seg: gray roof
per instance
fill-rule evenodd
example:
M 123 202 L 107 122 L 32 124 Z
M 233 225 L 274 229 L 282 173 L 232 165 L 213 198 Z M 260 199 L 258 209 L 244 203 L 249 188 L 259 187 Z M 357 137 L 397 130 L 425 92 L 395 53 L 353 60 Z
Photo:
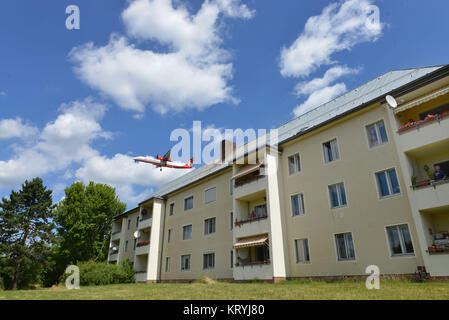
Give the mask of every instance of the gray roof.
M 302 132 L 308 131 L 328 121 L 346 113 L 368 102 L 378 98 L 383 97 L 392 91 L 401 87 L 436 70 L 444 66 L 433 66 L 428 67 L 390 71 L 326 103 L 321 105 L 278 127 L 278 140 L 280 144 Z M 161 198 L 168 194 L 217 172 L 229 166 L 228 164 L 213 163 L 197 168 L 165 185 L 143 202 L 147 201 L 153 198 Z M 269 141 L 269 145 L 276 145 L 275 141 Z

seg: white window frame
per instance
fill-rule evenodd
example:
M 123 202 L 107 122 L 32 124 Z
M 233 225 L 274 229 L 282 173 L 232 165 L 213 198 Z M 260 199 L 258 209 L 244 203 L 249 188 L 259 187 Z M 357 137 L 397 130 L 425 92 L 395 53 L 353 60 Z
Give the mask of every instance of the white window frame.
M 216 217 L 212 217 L 204 219 L 203 228 L 203 232 L 205 237 L 206 236 L 211 235 L 216 233 L 216 221 L 217 221 Z M 207 229 L 208 233 L 206 233 L 206 222 L 208 221 L 214 221 L 214 229 L 213 227 L 214 231 L 213 232 L 209 232 L 209 228 Z
M 194 207 L 194 196 L 192 195 L 190 195 L 184 198 L 184 211 L 189 211 L 193 209 Z M 186 208 L 186 200 L 192 198 L 192 207 L 187 209 Z
M 207 204 L 211 203 L 216 202 L 217 198 L 217 187 L 215 186 L 211 186 L 213 187 L 208 187 L 208 188 L 204 190 L 204 203 Z M 207 201 L 206 196 L 207 191 L 211 190 L 214 189 L 215 189 L 215 196 L 214 200 L 210 201 Z
M 341 160 L 341 153 L 337 136 L 326 141 L 321 143 L 321 146 L 323 154 L 324 164 L 328 164 L 333 163 L 339 160 Z M 331 150 L 331 154 L 333 158 L 333 160 L 329 161 L 328 160 L 326 156 L 326 150 L 324 145 L 328 143 L 330 143 Z M 332 148 L 332 142 L 335 141 L 336 149 L 337 152 L 335 152 L 335 148 Z M 338 155 L 338 157 L 335 156 Z
M 184 241 L 191 240 L 193 237 L 193 224 L 191 223 L 189 223 L 182 226 L 182 240 Z M 190 226 L 191 226 L 191 237 L 189 238 L 184 239 L 184 228 L 189 226 Z
M 387 144 L 390 142 L 390 138 L 388 132 L 385 119 L 382 118 L 375 121 L 365 125 L 365 135 L 366 133 L 367 144 L 369 149 L 373 149 Z M 377 142 L 380 142 L 380 138 L 381 136 L 379 128 L 377 124 L 381 122 L 383 122 L 385 129 L 387 138 L 386 142 L 377 143 L 371 147 L 370 143 L 368 127 L 374 126 L 377 140 Z
M 329 185 L 328 186 L 328 195 L 329 199 L 330 209 L 335 209 L 342 208 L 348 206 L 348 194 L 344 181 L 336 183 Z M 332 198 L 330 188 L 330 187 L 335 186 L 337 187 L 337 195 L 339 203 L 339 205 L 337 206 L 333 206 L 332 202 Z M 345 192 L 346 204 L 341 204 L 342 202 L 341 192 L 339 187 L 337 186 L 341 184 L 342 184 Z
M 302 193 L 295 193 L 297 194 L 292 194 L 290 197 L 290 204 L 292 217 L 297 217 L 304 216 L 306 215 L 305 204 L 304 194 Z M 299 210 L 299 214 L 297 215 L 294 214 L 293 207 L 292 198 L 296 196 L 297 197 L 298 197 Z
M 399 176 L 396 167 L 392 167 L 384 169 L 374 172 L 374 178 L 376 186 L 378 193 L 378 197 L 380 200 L 403 195 L 402 194 L 402 190 Z M 381 188 L 378 179 L 377 174 L 380 173 L 385 173 L 387 182 L 388 190 L 390 194 L 383 196 L 382 196 L 381 192 Z M 398 182 L 399 189 L 399 193 L 395 193 L 395 194 L 391 193 L 393 189 L 389 175 L 386 172 L 391 170 L 395 170 L 396 178 Z
M 181 254 L 180 261 L 180 271 L 183 272 L 190 272 L 191 270 L 191 263 L 192 261 L 191 254 L 183 254 L 182 256 Z M 189 269 L 183 269 L 183 257 L 185 257 L 188 256 L 189 262 Z
M 287 157 L 287 167 L 289 175 L 290 176 L 300 173 L 302 170 L 301 161 L 301 157 L 299 153 L 298 152 L 296 153 L 291 155 Z M 294 162 L 294 169 L 292 173 L 290 170 L 290 159 L 293 158 Z
M 345 231 L 347 232 L 343 232 L 335 233 L 333 235 L 333 240 L 336 252 L 337 263 L 338 262 L 353 262 L 357 261 L 357 255 L 355 245 L 354 235 L 353 232 L 349 231 Z M 336 236 L 341 234 L 345 235 L 344 239 L 345 243 L 345 249 L 347 253 L 349 253 L 346 237 L 347 234 L 351 234 L 353 250 L 354 252 L 354 258 L 352 259 L 340 259 L 339 255 L 339 251 L 338 247 L 337 238 Z
M 311 262 L 310 246 L 309 244 L 310 242 L 308 238 L 302 238 L 300 239 L 295 239 L 294 242 L 294 252 L 296 264 L 310 264 Z M 298 241 L 302 241 L 302 248 L 304 257 L 306 257 L 306 252 L 304 244 L 304 240 L 308 241 L 307 242 L 307 248 L 309 259 L 310 260 L 299 261 L 298 250 L 299 248 L 297 247 L 298 243 Z
M 216 256 L 215 251 L 205 251 L 207 252 L 203 252 L 202 259 L 202 270 L 211 270 L 215 269 L 216 263 Z M 205 267 L 204 264 L 204 259 L 206 255 L 210 255 L 211 253 L 213 256 L 213 267 Z
M 387 225 L 384 227 L 387 245 L 387 246 L 389 250 L 389 257 L 393 259 L 398 258 L 414 258 L 415 256 L 415 245 L 411 231 L 409 223 L 398 223 L 400 224 Z M 403 226 L 404 225 L 406 225 L 408 229 L 410 236 L 413 248 L 413 253 L 409 253 L 395 254 L 392 251 L 390 240 L 388 236 L 388 228 Z M 405 244 L 402 233 L 399 233 L 400 243 L 401 245 L 401 249 L 404 253 Z

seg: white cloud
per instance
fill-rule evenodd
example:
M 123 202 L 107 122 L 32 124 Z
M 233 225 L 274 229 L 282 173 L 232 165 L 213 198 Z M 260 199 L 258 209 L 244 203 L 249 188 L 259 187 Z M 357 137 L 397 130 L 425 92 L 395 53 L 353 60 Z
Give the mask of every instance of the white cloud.
M 76 101 L 68 105 L 62 105 L 59 111 L 59 114 L 55 121 L 48 123 L 41 132 L 35 129 L 37 138 L 35 143 L 30 146 L 21 146 L 15 147 L 15 155 L 10 159 L 6 161 L 0 161 L 0 188 L 15 186 L 27 179 L 64 169 L 68 167 L 72 162 L 80 162 L 98 154 L 90 145 L 93 140 L 100 138 L 105 138 L 110 137 L 108 133 L 103 131 L 98 121 L 102 119 L 105 111 L 105 106 L 100 104 L 94 103 L 90 98 L 83 101 Z
M 295 118 L 325 103 L 330 101 L 336 97 L 347 91 L 345 83 L 339 83 L 332 86 L 325 87 L 313 92 L 306 100 L 306 101 L 295 108 L 294 110 Z
M 297 96 L 306 95 L 312 94 L 314 92 L 328 86 L 341 77 L 346 75 L 355 74 L 359 73 L 360 69 L 355 69 L 349 68 L 345 66 L 336 66 L 327 70 L 322 78 L 316 78 L 310 81 L 301 82 L 296 85 L 294 90 Z
M 15 119 L 0 119 L 0 140 L 4 139 L 19 138 L 26 138 L 31 137 L 37 134 L 38 129 L 33 126 L 29 124 L 24 123 L 20 117 Z
M 233 77 L 232 64 L 228 62 L 230 55 L 226 50 L 220 47 L 222 43 L 219 24 L 220 17 L 251 18 L 254 13 L 236 0 L 205 1 L 196 14 L 192 14 L 181 4 L 174 6 L 171 0 L 137 0 L 130 3 L 129 7 L 121 14 L 129 37 L 142 41 L 152 40 L 169 47 L 169 52 L 160 53 L 155 51 L 138 49 L 124 37 L 113 35 L 105 47 L 96 47 L 92 42 L 73 49 L 69 56 L 75 64 L 74 71 L 80 79 L 103 94 L 111 98 L 122 108 L 142 113 L 148 105 L 161 114 L 171 111 L 179 112 L 191 108 L 202 110 L 213 105 L 225 102 L 238 103 L 228 82 Z
M 373 7 L 371 0 L 346 0 L 346 1 L 333 3 L 324 8 L 321 14 L 317 16 L 313 16 L 308 19 L 302 32 L 292 45 L 281 49 L 280 67 L 282 76 L 287 77 L 306 77 L 323 65 L 329 65 L 335 62 L 331 59 L 331 55 L 337 52 L 345 50 L 351 50 L 352 47 L 359 43 L 377 40 L 381 35 L 383 26 L 380 22 L 372 19 L 373 15 L 371 11 Z
M 4 91 L 0 91 L 0 96 L 7 96 L 7 93 Z
M 55 120 L 46 124 L 41 131 L 35 128 L 36 140 L 33 145 L 18 146 L 14 148 L 15 155 L 10 160 L 0 160 L 0 188 L 15 188 L 26 179 L 62 171 L 59 175 L 59 179 L 67 180 L 75 178 L 86 182 L 92 181 L 109 184 L 115 187 L 121 200 L 131 204 L 149 196 L 154 187 L 158 187 L 190 170 L 165 169 L 161 171 L 151 165 L 135 164 L 131 156 L 118 154 L 111 158 L 102 155 L 92 145 L 95 140 L 102 139 L 110 139 L 112 135 L 103 129 L 100 124 L 107 108 L 89 98 L 82 101 L 75 101 L 69 104 L 63 104 L 59 109 L 59 113 Z M 64 184 L 58 182 L 54 184 L 55 192 L 60 193 Z M 135 193 L 135 185 L 146 187 L 143 191 Z M 72 174 L 72 167 L 75 174 Z

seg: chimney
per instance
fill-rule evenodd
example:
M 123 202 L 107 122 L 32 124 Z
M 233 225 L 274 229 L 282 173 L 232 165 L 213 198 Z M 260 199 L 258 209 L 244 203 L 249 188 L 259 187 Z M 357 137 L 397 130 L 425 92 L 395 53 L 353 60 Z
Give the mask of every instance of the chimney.
M 221 161 L 224 162 L 226 158 L 227 157 L 232 154 L 233 154 L 236 148 L 236 146 L 235 142 L 231 141 L 224 139 L 226 140 L 222 140 L 221 145 Z

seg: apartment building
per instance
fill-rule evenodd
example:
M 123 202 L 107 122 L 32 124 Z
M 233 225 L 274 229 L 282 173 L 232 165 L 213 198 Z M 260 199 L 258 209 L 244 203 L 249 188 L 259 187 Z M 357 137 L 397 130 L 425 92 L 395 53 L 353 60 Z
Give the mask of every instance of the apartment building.
M 276 144 L 269 138 L 266 144 L 257 148 L 246 146 L 235 150 L 230 142 L 222 142 L 222 157 L 212 164 L 204 165 L 167 184 L 133 209 L 115 218 L 112 229 L 109 262 L 114 263 L 126 258 L 134 261 L 137 282 L 189 281 L 207 276 L 217 279 L 238 281 L 255 279 L 278 280 L 307 277 L 362 276 L 369 265 L 376 265 L 382 275 L 410 275 L 422 267 L 433 277 L 449 277 L 449 179 L 433 171 L 438 166 L 449 175 L 449 65 L 391 71 L 279 127 Z M 399 104 L 395 107 L 386 103 L 386 95 L 392 95 Z

